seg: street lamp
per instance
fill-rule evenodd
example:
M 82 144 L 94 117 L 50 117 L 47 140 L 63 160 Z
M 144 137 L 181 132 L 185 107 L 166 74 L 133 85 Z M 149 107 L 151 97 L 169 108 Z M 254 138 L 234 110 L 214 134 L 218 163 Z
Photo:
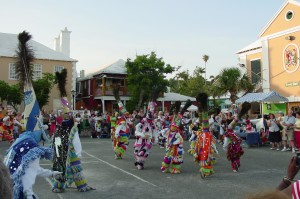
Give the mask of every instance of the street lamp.
M 74 111 L 75 109 L 75 98 L 76 92 L 77 91 L 73 90 L 71 92 L 73 99 L 73 104 L 72 102 L 73 107 L 72 107 Z

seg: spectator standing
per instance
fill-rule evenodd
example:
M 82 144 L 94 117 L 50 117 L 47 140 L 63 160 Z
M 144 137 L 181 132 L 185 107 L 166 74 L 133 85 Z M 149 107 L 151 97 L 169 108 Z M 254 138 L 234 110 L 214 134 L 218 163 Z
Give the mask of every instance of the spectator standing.
M 299 110 L 296 114 L 296 116 L 294 128 L 294 134 L 295 142 L 295 146 L 298 150 L 300 147 L 300 112 Z
M 280 130 L 278 126 L 279 121 L 277 121 L 274 114 L 270 113 L 269 116 L 270 119 L 267 121 L 267 125 L 269 128 L 269 140 L 271 143 L 272 147 L 269 149 L 274 150 L 275 150 L 275 145 L 276 145 L 278 152 L 280 149 L 279 150 L 280 146 L 281 138 Z
M 54 112 L 52 112 L 50 118 L 50 126 L 49 135 L 51 138 L 54 133 L 55 133 L 56 129 L 56 117 Z
M 287 115 L 283 118 L 283 123 L 282 121 L 283 128 L 284 126 L 282 138 L 284 147 L 282 150 L 283 151 L 290 151 L 292 147 L 292 152 L 295 153 L 294 140 L 294 127 L 293 129 L 295 122 L 295 117 L 293 115 L 293 111 L 291 110 L 289 110 Z M 287 148 L 288 140 L 289 142 L 289 148 Z
M 75 121 L 77 124 L 79 136 L 81 133 L 81 127 L 82 119 L 80 113 L 77 113 L 75 117 Z

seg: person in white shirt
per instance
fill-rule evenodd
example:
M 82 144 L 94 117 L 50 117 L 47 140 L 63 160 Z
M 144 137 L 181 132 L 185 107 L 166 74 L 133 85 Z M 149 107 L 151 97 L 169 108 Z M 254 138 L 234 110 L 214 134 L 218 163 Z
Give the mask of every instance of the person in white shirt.
M 269 128 L 269 138 L 268 138 L 271 143 L 272 147 L 269 149 L 274 150 L 275 150 L 275 144 L 277 148 L 277 151 L 281 150 L 279 149 L 281 140 L 281 136 L 279 126 L 278 128 L 279 121 L 277 121 L 274 114 L 270 113 L 269 116 L 270 119 L 267 121 L 267 125 Z
M 282 151 L 289 151 L 292 147 L 292 152 L 295 153 L 294 141 L 294 137 L 293 132 L 294 134 L 294 130 L 293 128 L 296 121 L 294 116 L 293 115 L 293 111 L 291 110 L 289 110 L 287 115 L 283 118 L 282 124 L 284 128 L 282 132 L 282 137 L 284 148 L 283 147 Z M 289 148 L 287 148 L 287 141 L 289 141 Z

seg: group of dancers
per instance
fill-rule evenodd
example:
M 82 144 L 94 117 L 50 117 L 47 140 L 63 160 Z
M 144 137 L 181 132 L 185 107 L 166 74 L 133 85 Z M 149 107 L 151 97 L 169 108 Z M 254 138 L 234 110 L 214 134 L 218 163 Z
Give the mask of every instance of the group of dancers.
M 30 74 L 32 74 L 31 67 L 31 63 L 34 57 L 28 43 L 32 36 L 25 31 L 19 34 L 19 47 L 18 56 L 19 60 L 16 66 L 18 69 L 20 77 L 24 84 L 24 100 L 25 104 L 24 117 L 24 132 L 14 142 L 8 150 L 5 157 L 4 162 L 9 169 L 11 177 L 13 181 L 13 189 L 14 199 L 32 199 L 37 198 L 32 189 L 37 175 L 51 178 L 52 191 L 56 193 L 63 192 L 74 183 L 78 191 L 84 192 L 95 189 L 88 185 L 86 180 L 82 172 L 81 159 L 81 154 L 82 150 L 78 132 L 77 121 L 73 119 L 72 110 L 68 102 L 65 88 L 67 73 L 66 69 L 56 73 L 64 114 L 63 121 L 57 128 L 51 139 L 47 137 L 44 131 L 45 126 L 43 126 L 40 120 L 40 110 L 31 81 Z M 176 174 L 181 173 L 181 166 L 183 163 L 183 124 L 185 123 L 184 114 L 191 102 L 187 101 L 184 107 L 179 111 L 181 102 L 177 102 L 171 107 L 169 115 L 164 116 L 161 112 L 155 121 L 154 119 L 156 103 L 154 96 L 148 105 L 146 116 L 135 127 L 135 135 L 136 139 L 134 145 L 135 166 L 140 170 L 144 169 L 146 160 L 150 154 L 152 146 L 158 137 L 160 145 L 165 149 L 166 153 L 162 159 L 161 168 L 161 172 Z M 208 97 L 206 93 L 201 93 L 196 97 L 201 115 L 199 119 L 199 127 L 194 129 L 193 134 L 191 138 L 192 146 L 189 152 L 193 155 L 195 162 L 199 164 L 201 176 L 204 178 L 214 174 L 213 165 L 215 161 L 214 154 L 218 154 L 214 138 L 208 124 Z M 111 119 L 116 123 L 112 127 L 112 142 L 115 159 L 123 159 L 129 143 L 129 114 L 116 94 L 115 96 L 119 106 L 119 113 L 116 113 Z M 243 104 L 242 109 L 237 117 L 231 122 L 226 131 L 225 136 L 224 146 L 227 150 L 227 158 L 231 161 L 232 169 L 236 172 L 240 166 L 240 157 L 244 154 L 241 144 L 241 139 L 234 134 L 233 129 L 237 122 L 249 109 L 249 104 Z M 46 159 L 52 161 L 52 169 L 45 169 L 41 167 L 39 163 L 40 159 Z M 43 147 L 38 144 L 42 138 L 49 142 L 51 147 Z M 155 133 L 159 132 L 158 136 Z
M 146 158 L 150 155 L 152 144 L 158 142 L 161 147 L 165 149 L 166 152 L 161 165 L 161 172 L 176 174 L 181 173 L 181 166 L 183 162 L 183 156 L 184 152 L 183 145 L 183 126 L 186 122 L 183 116 L 188 107 L 192 104 L 188 100 L 185 105 L 179 113 L 180 102 L 176 102 L 170 109 L 169 115 L 163 115 L 161 111 L 154 119 L 156 102 L 151 101 L 148 105 L 147 112 L 144 117 L 135 127 L 135 133 L 134 154 L 135 160 L 134 165 L 140 170 L 144 169 Z M 202 178 L 208 177 L 214 173 L 213 166 L 219 153 L 216 146 L 216 140 L 213 135 L 212 131 L 209 127 L 208 118 L 208 97 L 206 93 L 199 93 L 197 99 L 200 116 L 198 121 L 192 129 L 192 134 L 189 141 L 191 142 L 189 152 L 194 157 L 194 161 L 200 166 L 200 173 Z M 242 141 L 233 131 L 238 121 L 250 108 L 249 103 L 243 103 L 241 112 L 231 122 L 226 129 L 223 147 L 227 152 L 227 158 L 231 163 L 233 172 L 237 172 L 240 166 L 240 158 L 244 152 L 241 145 Z M 129 130 L 129 120 L 128 113 L 121 102 L 119 101 L 120 112 L 115 114 L 117 118 L 116 126 L 112 129 L 112 140 L 115 159 L 122 159 L 128 146 Z

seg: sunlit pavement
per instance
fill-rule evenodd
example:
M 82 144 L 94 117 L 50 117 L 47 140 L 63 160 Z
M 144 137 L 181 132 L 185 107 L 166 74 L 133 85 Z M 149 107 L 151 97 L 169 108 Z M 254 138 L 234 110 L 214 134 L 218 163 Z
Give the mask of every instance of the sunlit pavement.
M 83 198 L 87 199 L 104 198 L 207 198 L 243 198 L 245 194 L 265 189 L 273 188 L 277 186 L 286 172 L 289 161 L 292 156 L 291 152 L 272 151 L 267 147 L 257 147 L 245 148 L 245 153 L 241 160 L 241 167 L 238 173 L 233 173 L 229 161 L 227 161 L 225 152 L 222 149 L 221 145 L 217 145 L 222 157 L 217 160 L 217 164 L 214 166 L 215 174 L 212 176 L 203 180 L 198 172 L 199 168 L 193 161 L 193 157 L 186 153 L 184 157 L 184 162 L 181 174 L 166 174 L 160 172 L 160 167 L 165 151 L 155 144 L 152 149 L 152 152 L 146 162 L 144 170 L 137 170 L 134 164 L 133 147 L 134 141 L 132 138 L 123 160 L 115 160 L 112 149 L 111 143 L 109 139 L 101 139 L 81 138 L 83 153 L 82 161 L 84 169 L 84 174 L 87 179 L 89 185 L 97 189 L 84 193 L 80 193 L 75 189 L 71 188 L 60 194 L 52 193 L 49 180 L 38 177 L 34 189 L 35 193 L 42 199 L 79 199 Z M 9 146 L 8 142 L 0 142 L 0 147 L 2 155 Z M 51 162 L 42 160 L 41 163 L 43 168 L 51 168 Z M 189 143 L 185 141 L 184 146 L 186 152 L 188 149 Z

